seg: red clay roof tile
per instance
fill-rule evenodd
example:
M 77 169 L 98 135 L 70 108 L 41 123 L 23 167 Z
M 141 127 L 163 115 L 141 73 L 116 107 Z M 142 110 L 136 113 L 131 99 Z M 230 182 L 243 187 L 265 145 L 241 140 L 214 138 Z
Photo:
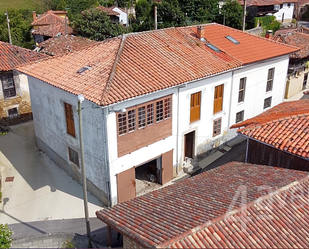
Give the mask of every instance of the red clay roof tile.
M 141 247 L 170 248 L 246 247 L 290 247 L 294 245 L 296 239 L 300 245 L 308 247 L 309 243 L 303 235 L 302 229 L 309 230 L 308 222 L 303 222 L 304 217 L 308 217 L 309 211 L 307 204 L 307 198 L 294 198 L 293 194 L 308 190 L 309 184 L 308 172 L 273 167 L 232 162 L 206 172 L 196 176 L 117 205 L 111 208 L 107 208 L 96 212 L 97 217 L 117 231 L 138 243 Z M 243 192 L 246 196 L 245 206 L 241 206 L 241 198 L 236 199 L 234 208 L 230 206 L 240 186 L 243 186 Z M 269 191 L 261 191 L 259 186 L 269 186 Z M 167 224 L 174 229 L 165 230 L 161 224 Z M 298 212 L 296 207 L 303 207 L 302 213 Z M 274 210 L 268 208 L 273 203 Z M 284 231 L 289 231 L 282 237 L 281 235 Z M 200 219 L 193 219 L 198 215 Z M 164 238 L 160 234 L 165 234 Z
M 49 57 L 49 56 L 35 52 L 31 50 L 12 45 L 11 44 L 0 41 L 0 71 L 8 71 L 13 69 L 17 67 L 17 66 L 24 65 L 28 63 L 32 62 L 45 58 Z
M 207 24 L 205 28 L 205 38 L 220 48 L 221 52 L 217 53 L 208 47 L 196 37 L 196 27 L 174 28 L 124 35 L 122 38 L 118 37 L 67 55 L 53 58 L 52 61 L 33 64 L 28 67 L 19 68 L 20 71 L 74 94 L 83 94 L 86 99 L 100 105 L 108 105 L 132 98 L 150 93 L 202 78 L 228 71 L 247 63 L 262 60 L 295 52 L 295 48 L 261 38 L 217 24 Z M 226 39 L 225 35 L 232 35 L 242 43 L 238 46 Z M 86 66 L 91 66 L 91 69 L 81 74 L 76 73 L 79 69 Z M 54 78 L 55 73 L 60 75 Z M 261 48 L 263 52 L 256 48 Z
M 304 151 L 309 150 L 307 137 L 309 125 L 309 100 L 297 100 L 299 101 L 284 102 L 255 117 L 233 125 L 231 128 L 240 128 L 237 132 L 254 139 L 262 141 L 276 148 L 287 151 L 302 157 L 309 158 L 309 153 L 304 154 Z

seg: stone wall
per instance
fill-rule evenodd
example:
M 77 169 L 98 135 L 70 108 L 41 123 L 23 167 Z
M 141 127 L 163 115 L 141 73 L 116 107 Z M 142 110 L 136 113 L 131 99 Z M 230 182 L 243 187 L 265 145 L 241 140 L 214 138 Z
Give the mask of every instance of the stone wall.
M 130 239 L 125 236 L 123 236 L 123 248 L 126 249 L 143 249 L 145 248 L 141 246 L 137 244 L 137 243 Z
M 20 96 L 16 96 L 16 97 L 9 99 L 3 100 L 5 99 L 0 99 L 0 107 L 1 105 L 0 112 L 0 118 L 8 117 L 8 111 L 6 110 L 17 107 L 18 109 L 19 114 L 24 114 L 31 113 L 31 105 L 29 102 L 25 101 L 24 102 Z

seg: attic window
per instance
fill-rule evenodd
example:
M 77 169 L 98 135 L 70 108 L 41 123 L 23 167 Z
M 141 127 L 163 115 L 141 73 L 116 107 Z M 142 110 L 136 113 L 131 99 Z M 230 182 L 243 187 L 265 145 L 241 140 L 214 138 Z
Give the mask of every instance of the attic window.
M 90 69 L 92 67 L 88 66 L 86 66 L 82 68 L 77 71 L 77 73 L 81 74 L 81 73 L 85 72 L 85 71 Z
M 225 38 L 226 38 L 230 41 L 237 45 L 241 43 L 234 38 L 230 36 L 226 36 Z
M 220 49 L 219 49 L 215 46 L 209 43 L 207 44 L 205 44 L 205 45 L 216 52 L 221 52 Z

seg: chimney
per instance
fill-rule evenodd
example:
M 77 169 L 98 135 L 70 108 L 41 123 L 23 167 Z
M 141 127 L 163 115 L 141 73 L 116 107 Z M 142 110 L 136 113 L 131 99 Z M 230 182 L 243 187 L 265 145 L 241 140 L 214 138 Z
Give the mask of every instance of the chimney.
M 265 36 L 265 38 L 270 39 L 272 38 L 272 30 L 267 30 Z
M 204 37 L 204 26 L 198 26 L 197 29 L 197 36 L 199 39 L 203 39 Z
M 36 11 L 33 11 L 32 13 L 33 17 L 33 21 L 35 21 L 37 17 L 36 15 Z

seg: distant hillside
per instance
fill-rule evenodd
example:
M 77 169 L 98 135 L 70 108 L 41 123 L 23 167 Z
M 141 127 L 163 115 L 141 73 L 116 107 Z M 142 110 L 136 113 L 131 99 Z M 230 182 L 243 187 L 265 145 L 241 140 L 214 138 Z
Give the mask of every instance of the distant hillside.
M 0 0 L 0 13 L 2 13 L 6 11 L 8 9 L 27 9 L 34 10 L 36 5 L 35 6 L 35 1 L 37 0 Z

